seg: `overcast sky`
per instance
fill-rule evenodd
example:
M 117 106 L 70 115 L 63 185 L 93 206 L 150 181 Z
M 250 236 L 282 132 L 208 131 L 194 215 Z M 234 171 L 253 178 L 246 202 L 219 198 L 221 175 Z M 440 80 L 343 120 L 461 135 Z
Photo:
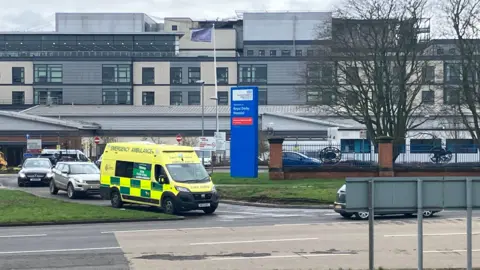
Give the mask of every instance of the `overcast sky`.
M 200 1 L 182 0 L 65 0 L 49 0 L 45 1 L 31 0 L 0 0 L 2 8 L 0 11 L 0 31 L 35 31 L 54 30 L 54 17 L 55 12 L 138 12 L 145 13 L 152 16 L 157 21 L 164 17 L 190 17 L 193 19 L 207 19 L 226 18 L 235 16 L 235 11 L 254 11 L 265 10 L 274 11 L 278 10 L 317 11 L 330 11 L 335 0 L 286 0 L 282 1 L 274 0 L 237 0 L 233 1 L 217 0 L 204 0 Z

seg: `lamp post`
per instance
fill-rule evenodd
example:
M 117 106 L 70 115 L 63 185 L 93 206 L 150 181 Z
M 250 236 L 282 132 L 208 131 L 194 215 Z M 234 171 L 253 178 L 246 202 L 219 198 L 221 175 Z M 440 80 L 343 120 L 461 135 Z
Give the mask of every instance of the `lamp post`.
M 201 131 L 201 136 L 204 137 L 204 105 L 204 86 L 205 82 L 202 80 L 198 80 L 195 82 L 201 85 L 201 103 L 202 111 L 201 115 L 202 121 L 201 119 L 202 124 Z M 201 151 L 202 155 L 202 165 L 204 165 L 204 155 L 203 151 Z

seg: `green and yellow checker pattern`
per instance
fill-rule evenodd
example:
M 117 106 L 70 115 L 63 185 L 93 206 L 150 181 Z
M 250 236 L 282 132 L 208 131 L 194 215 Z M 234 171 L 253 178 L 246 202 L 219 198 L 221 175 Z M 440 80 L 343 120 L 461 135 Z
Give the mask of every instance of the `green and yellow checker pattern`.
M 157 182 L 149 180 L 117 177 L 110 176 L 108 185 L 111 187 L 117 186 L 121 194 L 145 199 L 149 199 L 160 200 L 163 190 L 163 185 Z M 101 184 L 107 184 L 106 181 Z

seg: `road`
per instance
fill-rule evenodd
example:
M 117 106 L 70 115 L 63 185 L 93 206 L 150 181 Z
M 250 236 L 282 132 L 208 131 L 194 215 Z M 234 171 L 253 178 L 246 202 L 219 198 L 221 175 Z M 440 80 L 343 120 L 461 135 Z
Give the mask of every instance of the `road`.
M 102 224 L 55 226 L 13 227 L 0 229 L 0 269 L 77 269 L 81 270 L 126 269 L 309 269 L 367 268 L 368 228 L 367 223 L 342 219 L 330 210 L 262 208 L 221 204 L 217 212 L 210 216 L 195 212 L 186 214 L 186 220 L 176 221 Z M 436 236 L 427 236 L 425 242 L 425 266 L 434 267 L 437 262 L 446 266 L 455 265 L 464 266 L 465 235 L 460 234 L 465 231 L 463 212 L 440 212 L 437 217 L 426 219 L 425 234 L 441 233 Z M 401 217 L 378 218 L 376 229 L 377 266 L 389 267 L 399 263 L 403 267 L 416 263 L 415 243 L 416 219 Z M 50 196 L 46 187 L 21 189 L 44 196 Z M 15 186 L 15 180 L 11 177 L 0 177 L 0 184 L 9 187 Z M 78 202 L 104 205 L 109 203 L 95 198 Z M 479 234 L 480 216 L 476 212 L 474 232 Z M 438 250 L 458 250 L 444 254 Z M 68 200 L 63 194 L 54 198 Z M 479 240 L 475 234 L 474 242 Z

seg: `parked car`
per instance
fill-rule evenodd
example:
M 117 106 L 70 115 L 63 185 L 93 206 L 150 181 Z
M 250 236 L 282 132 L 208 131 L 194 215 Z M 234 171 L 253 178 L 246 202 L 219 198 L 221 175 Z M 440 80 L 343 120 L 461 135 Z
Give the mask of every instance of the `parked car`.
M 17 184 L 20 188 L 28 184 L 34 183 L 38 183 L 49 184 L 53 176 L 52 169 L 52 165 L 51 161 L 47 158 L 27 158 L 20 167 L 22 168 L 18 173 L 17 180 Z
M 292 151 L 284 151 L 283 154 L 282 158 L 283 166 L 320 166 L 321 164 L 320 160 L 318 159 L 309 157 L 301 153 Z
M 50 182 L 50 193 L 56 195 L 59 190 L 66 191 L 69 198 L 74 199 L 81 195 L 98 195 L 100 188 L 100 172 L 94 163 L 88 162 L 58 162 L 56 166 L 53 170 L 53 181 Z
M 369 219 L 369 212 L 349 212 L 345 210 L 346 204 L 346 185 L 344 184 L 337 192 L 336 200 L 334 203 L 334 211 L 340 215 L 345 218 L 349 218 L 353 217 L 354 219 L 361 220 L 365 220 Z M 375 215 L 383 216 L 388 215 L 397 215 L 401 214 L 409 216 L 414 215 L 418 212 L 414 211 L 412 212 L 389 210 L 375 210 Z M 436 213 L 441 212 L 438 210 L 427 210 L 429 209 L 423 211 L 423 216 L 427 218 L 432 216 Z

